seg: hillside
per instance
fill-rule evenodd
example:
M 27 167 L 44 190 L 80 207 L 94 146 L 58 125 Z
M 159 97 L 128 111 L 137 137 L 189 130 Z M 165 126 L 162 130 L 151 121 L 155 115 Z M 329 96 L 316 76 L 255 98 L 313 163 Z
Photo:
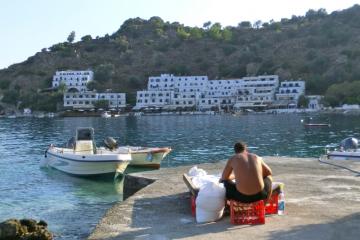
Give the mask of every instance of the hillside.
M 0 71 L 0 95 L 4 95 L 1 101 L 12 105 L 21 102 L 21 107 L 29 106 L 35 109 L 51 110 L 55 108 L 56 102 L 61 101 L 61 93 L 43 93 L 38 90 L 50 87 L 53 74 L 57 70 L 68 70 L 93 69 L 95 73 L 95 82 L 90 86 L 100 90 L 110 88 L 116 91 L 128 93 L 130 103 L 134 103 L 136 91 L 145 88 L 148 76 L 163 73 L 173 73 L 177 75 L 208 75 L 210 79 L 225 78 L 238 78 L 249 75 L 276 74 L 283 80 L 300 78 L 306 81 L 307 94 L 327 94 L 327 100 L 332 105 L 345 102 L 352 103 L 360 102 L 360 92 L 354 92 L 355 87 L 359 90 L 360 76 L 360 6 L 356 5 L 351 8 L 329 14 L 322 9 L 317 11 L 309 10 L 305 16 L 294 16 L 290 19 L 283 19 L 279 22 L 257 23 L 253 25 L 248 22 L 242 22 L 237 26 L 224 27 L 217 23 L 206 23 L 203 28 L 188 27 L 178 23 L 164 22 L 160 17 L 153 17 L 148 20 L 137 18 L 127 20 L 114 34 L 93 38 L 89 35 L 82 37 L 81 41 L 73 43 L 69 42 L 58 43 L 37 53 L 21 63 L 13 65 Z M 351 93 L 339 93 L 339 89 L 345 86 Z

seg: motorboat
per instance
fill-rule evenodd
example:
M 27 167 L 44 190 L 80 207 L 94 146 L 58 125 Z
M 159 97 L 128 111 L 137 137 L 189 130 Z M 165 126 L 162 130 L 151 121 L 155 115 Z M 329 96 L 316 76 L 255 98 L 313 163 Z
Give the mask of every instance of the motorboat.
M 111 173 L 115 173 L 115 175 L 123 174 L 128 165 L 131 161 L 131 153 L 123 151 L 121 152 L 116 152 L 103 148 L 97 148 L 94 141 L 94 128 L 77 128 L 75 137 L 69 140 L 65 147 L 58 147 L 51 144 L 45 152 L 45 156 L 42 162 L 42 166 L 48 166 L 69 174 L 85 176 L 88 175 L 94 175 Z
M 111 137 L 107 137 L 104 141 L 106 148 L 117 153 L 131 153 L 132 160 L 129 165 L 131 167 L 137 167 L 155 169 L 159 169 L 162 160 L 173 150 L 169 147 L 151 147 L 129 146 L 121 146 L 119 147 L 115 139 Z
M 351 137 L 341 140 L 340 144 L 335 147 L 329 146 L 326 147 L 326 156 L 328 159 L 337 160 L 360 160 L 360 149 L 358 149 L 358 139 Z
M 331 124 L 327 123 L 317 123 L 309 122 L 313 119 L 312 118 L 308 118 L 305 122 L 302 118 L 301 122 L 303 123 L 304 127 L 331 127 Z
M 111 114 L 109 112 L 105 111 L 101 114 L 101 117 L 106 118 L 110 118 L 111 116 Z
M 306 127 L 330 127 L 331 125 L 332 124 L 324 123 L 307 123 L 303 125 Z

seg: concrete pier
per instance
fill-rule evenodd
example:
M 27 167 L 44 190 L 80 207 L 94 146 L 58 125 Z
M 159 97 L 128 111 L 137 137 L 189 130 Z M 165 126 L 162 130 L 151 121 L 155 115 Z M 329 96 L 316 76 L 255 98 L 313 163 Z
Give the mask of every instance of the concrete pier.
M 284 240 L 293 239 L 358 239 L 360 235 L 360 175 L 345 169 L 328 164 L 320 163 L 317 159 L 276 157 L 264 157 L 265 161 L 269 164 L 273 171 L 274 181 L 285 182 L 286 212 L 284 216 L 273 215 L 267 216 L 265 225 L 231 225 L 229 216 L 224 216 L 220 221 L 204 224 L 197 224 L 195 218 L 191 216 L 189 195 L 188 190 L 182 179 L 182 174 L 187 172 L 193 166 L 185 166 L 173 168 L 165 168 L 161 170 L 131 174 L 125 181 L 125 188 L 129 185 L 133 194 L 124 201 L 116 204 L 107 212 L 88 239 L 104 239 L 108 240 L 123 239 L 157 239 L 161 240 L 170 239 L 264 239 Z M 216 163 L 197 165 L 210 173 L 220 173 L 224 165 L 224 161 Z M 360 161 L 356 162 L 343 161 L 331 162 L 354 170 L 360 171 Z M 144 187 L 135 193 L 134 185 L 138 184 Z

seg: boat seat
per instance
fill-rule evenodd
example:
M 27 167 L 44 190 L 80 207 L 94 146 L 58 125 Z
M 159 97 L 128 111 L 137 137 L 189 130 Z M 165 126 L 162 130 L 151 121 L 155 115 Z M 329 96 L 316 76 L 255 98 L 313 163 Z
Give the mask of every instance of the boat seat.
M 92 154 L 96 153 L 94 151 L 93 141 L 89 140 L 82 140 L 80 141 L 76 141 L 75 148 L 75 154 Z

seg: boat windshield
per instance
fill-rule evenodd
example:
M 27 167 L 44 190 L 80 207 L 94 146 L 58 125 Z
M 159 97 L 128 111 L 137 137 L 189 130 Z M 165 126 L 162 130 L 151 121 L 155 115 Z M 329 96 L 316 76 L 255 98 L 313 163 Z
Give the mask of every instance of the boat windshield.
M 78 129 L 77 132 L 77 140 L 93 140 L 93 129 L 89 129 L 91 128 L 87 129 Z

